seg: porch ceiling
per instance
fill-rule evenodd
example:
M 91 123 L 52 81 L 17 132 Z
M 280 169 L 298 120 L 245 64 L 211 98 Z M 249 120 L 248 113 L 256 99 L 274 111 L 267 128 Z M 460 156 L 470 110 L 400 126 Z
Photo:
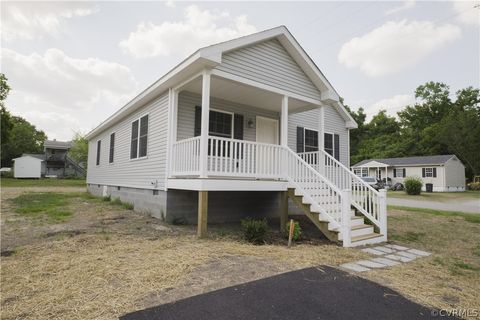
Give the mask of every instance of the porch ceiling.
M 269 110 L 279 112 L 281 111 L 281 103 L 282 95 L 262 89 L 212 75 L 211 80 L 211 96 L 225 100 Z M 289 98 L 289 113 L 294 113 L 316 108 L 317 106 L 313 104 L 293 98 Z M 183 90 L 199 94 L 202 92 L 202 80 L 200 76 L 182 87 Z

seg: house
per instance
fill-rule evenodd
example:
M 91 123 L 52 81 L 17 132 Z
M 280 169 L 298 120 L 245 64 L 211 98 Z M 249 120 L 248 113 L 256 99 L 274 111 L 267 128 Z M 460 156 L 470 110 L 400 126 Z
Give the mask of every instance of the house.
M 44 140 L 44 150 L 45 168 L 42 172 L 45 176 L 50 177 L 80 176 L 81 177 L 86 175 L 86 170 L 79 164 L 68 156 L 68 151 L 72 148 L 73 144 L 71 141 L 59 141 L 55 140 Z
M 353 171 L 360 177 L 370 176 L 391 181 L 392 185 L 399 182 L 403 183 L 405 178 L 414 176 L 422 178 L 423 184 L 422 190 L 426 192 L 427 186 L 434 192 L 444 192 L 465 191 L 465 167 L 459 159 L 454 155 L 437 155 L 433 156 L 424 156 L 397 158 L 377 159 L 372 159 L 364 160 L 352 166 Z
M 198 50 L 108 118 L 86 136 L 89 141 L 87 187 L 90 193 L 99 196 L 108 196 L 132 203 L 137 211 L 143 211 L 168 222 L 197 223 L 198 236 L 206 235 L 207 223 L 237 221 L 246 216 L 255 217 L 280 218 L 280 227 L 284 228 L 288 214 L 289 203 L 305 214 L 329 240 L 342 242 L 345 247 L 385 241 L 387 235 L 385 190 L 376 191 L 349 170 L 349 130 L 358 126 L 339 100 L 339 95 L 284 25 L 247 36 L 202 48 Z M 363 223 L 367 217 L 374 225 Z
M 23 155 L 20 157 L 11 160 L 14 162 L 14 178 L 41 178 L 41 173 L 42 163 L 44 160 L 28 155 Z

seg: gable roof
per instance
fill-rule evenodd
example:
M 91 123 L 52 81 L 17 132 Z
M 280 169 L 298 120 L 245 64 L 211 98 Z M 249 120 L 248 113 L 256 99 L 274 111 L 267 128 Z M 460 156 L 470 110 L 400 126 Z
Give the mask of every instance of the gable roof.
M 360 162 L 351 167 L 358 167 L 363 166 L 371 162 L 377 162 L 391 166 L 405 166 L 428 165 L 442 165 L 452 158 L 457 156 L 453 155 L 436 155 L 432 156 L 422 156 L 410 157 L 396 158 L 374 159 L 367 159 Z
M 99 132 L 120 120 L 160 94 L 186 80 L 192 75 L 200 72 L 207 67 L 211 68 L 214 67 L 222 62 L 222 54 L 228 52 L 271 39 L 278 39 L 292 57 L 317 87 L 321 93 L 321 101 L 335 107 L 346 121 L 349 128 L 357 128 L 356 122 L 340 101 L 339 95 L 314 62 L 303 49 L 285 26 L 280 26 L 271 29 L 201 48 L 196 51 L 162 77 L 147 88 L 95 128 L 86 135 L 87 140 L 93 137 Z
M 15 161 L 19 159 L 28 158 L 38 161 L 43 162 L 41 161 L 45 161 L 42 159 L 38 159 L 40 158 L 29 155 L 21 155 L 23 156 L 12 159 L 12 161 Z
M 22 154 L 23 157 L 27 157 L 26 156 L 37 158 L 41 160 L 45 160 L 45 154 Z

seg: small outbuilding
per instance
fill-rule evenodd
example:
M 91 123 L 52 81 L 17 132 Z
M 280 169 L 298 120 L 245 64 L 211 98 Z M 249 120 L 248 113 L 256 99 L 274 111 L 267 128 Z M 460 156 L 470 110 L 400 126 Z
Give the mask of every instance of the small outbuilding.
M 23 155 L 23 156 L 13 159 L 14 165 L 14 178 L 41 178 L 42 170 L 42 163 L 44 160 L 28 155 Z

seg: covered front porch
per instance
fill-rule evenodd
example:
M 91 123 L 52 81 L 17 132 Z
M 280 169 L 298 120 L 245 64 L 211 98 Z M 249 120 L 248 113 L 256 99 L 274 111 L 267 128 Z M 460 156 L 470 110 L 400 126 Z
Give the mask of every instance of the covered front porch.
M 245 79 L 236 77 L 214 70 L 206 70 L 171 91 L 171 109 L 169 146 L 168 173 L 168 187 L 189 190 L 212 189 L 249 190 L 273 190 L 286 189 L 286 163 L 283 151 L 295 144 L 295 128 L 289 130 L 289 115 L 299 112 L 321 107 L 321 101 L 284 92 L 280 89 L 262 87 Z M 216 180 L 207 182 L 210 178 Z

